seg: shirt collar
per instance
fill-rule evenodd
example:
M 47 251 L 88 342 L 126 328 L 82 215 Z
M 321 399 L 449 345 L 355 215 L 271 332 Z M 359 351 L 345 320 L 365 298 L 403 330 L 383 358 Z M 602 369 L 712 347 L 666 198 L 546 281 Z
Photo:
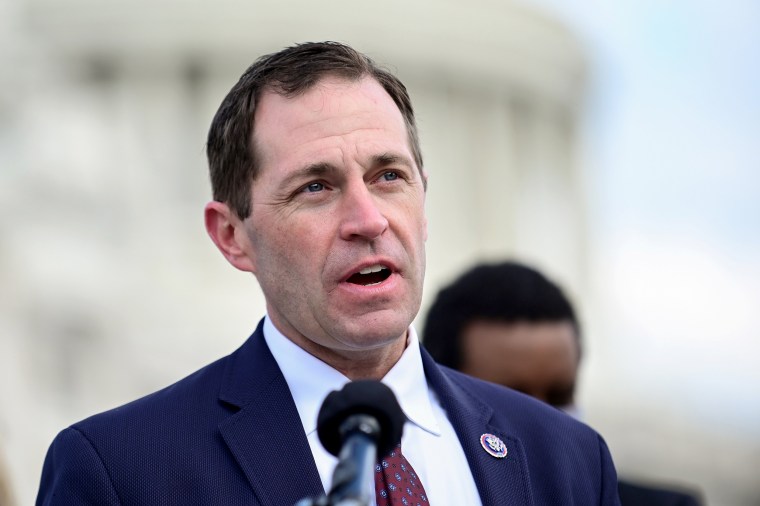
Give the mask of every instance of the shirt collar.
M 305 432 L 307 436 L 317 429 L 317 416 L 323 400 L 332 390 L 339 390 L 350 380 L 340 372 L 307 352 L 288 339 L 276 328 L 267 314 L 263 330 L 266 342 L 285 378 L 295 403 Z M 395 394 L 404 413 L 410 422 L 435 435 L 440 435 L 440 428 L 431 405 L 431 396 L 424 373 L 418 337 L 414 328 L 409 326 L 407 345 L 400 359 L 382 380 Z
M 395 394 L 404 413 L 410 422 L 435 435 L 440 435 L 441 432 L 431 404 L 431 398 L 433 394 L 429 389 L 424 372 L 418 337 L 414 327 L 410 326 L 408 332 L 407 347 L 399 360 L 382 380 Z

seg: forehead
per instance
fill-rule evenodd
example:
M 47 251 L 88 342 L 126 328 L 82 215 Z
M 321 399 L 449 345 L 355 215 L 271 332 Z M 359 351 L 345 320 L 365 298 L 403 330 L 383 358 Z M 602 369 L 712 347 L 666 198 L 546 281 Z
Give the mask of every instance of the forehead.
M 468 325 L 464 332 L 464 345 L 471 358 L 479 357 L 483 360 L 495 360 L 501 363 L 505 368 L 514 371 L 525 369 L 574 369 L 577 365 L 579 354 L 578 346 L 573 325 L 569 321 L 551 322 L 525 322 L 509 323 L 478 320 Z
M 254 118 L 254 146 L 262 164 L 315 155 L 316 151 L 334 148 L 370 149 L 373 144 L 383 144 L 382 149 L 409 151 L 406 127 L 401 113 L 393 100 L 377 81 L 369 77 L 355 80 L 329 76 L 324 78 L 304 93 L 291 97 L 284 96 L 271 90 L 265 91 L 259 99 Z

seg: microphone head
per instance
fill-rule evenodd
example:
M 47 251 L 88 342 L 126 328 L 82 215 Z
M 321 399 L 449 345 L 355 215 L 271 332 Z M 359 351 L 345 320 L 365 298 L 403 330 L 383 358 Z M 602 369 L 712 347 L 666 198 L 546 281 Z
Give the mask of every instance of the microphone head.
M 338 456 L 346 435 L 341 433 L 341 425 L 352 415 L 367 415 L 376 419 L 380 427 L 379 433 L 376 440 L 378 456 L 385 456 L 400 442 L 406 417 L 403 413 L 391 389 L 379 381 L 371 380 L 359 380 L 347 383 L 340 391 L 332 391 L 325 399 L 318 414 L 317 429 L 319 439 L 326 450 L 333 455 Z

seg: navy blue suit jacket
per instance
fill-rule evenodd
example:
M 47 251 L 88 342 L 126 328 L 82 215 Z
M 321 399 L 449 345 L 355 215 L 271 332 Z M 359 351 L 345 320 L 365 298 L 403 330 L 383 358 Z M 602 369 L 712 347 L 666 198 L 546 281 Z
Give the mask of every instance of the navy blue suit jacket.
M 324 492 L 297 410 L 284 377 L 264 341 L 261 324 L 240 349 L 173 385 L 134 402 L 79 422 L 58 433 L 45 458 L 37 505 L 97 505 L 247 505 L 288 506 L 307 496 L 316 496 Z M 595 431 L 558 411 L 517 392 L 466 376 L 438 365 L 422 350 L 426 378 L 438 396 L 460 440 L 484 505 L 618 505 L 616 473 L 606 445 Z M 482 449 L 479 437 L 486 432 L 500 437 L 509 451 L 505 459 L 494 458 Z

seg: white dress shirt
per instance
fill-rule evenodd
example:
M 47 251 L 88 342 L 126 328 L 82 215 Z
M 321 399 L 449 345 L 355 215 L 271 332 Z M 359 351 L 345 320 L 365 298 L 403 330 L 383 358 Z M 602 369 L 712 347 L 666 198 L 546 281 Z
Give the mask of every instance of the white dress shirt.
M 400 359 L 381 381 L 394 392 L 408 421 L 405 425 L 402 440 L 402 452 L 415 470 L 425 489 L 431 505 L 482 505 L 480 498 L 459 440 L 435 394 L 428 386 L 424 373 L 417 334 L 410 326 L 405 351 Z M 285 337 L 273 324 L 267 314 L 264 325 L 264 337 L 284 376 L 294 400 L 325 491 L 331 490 L 332 474 L 338 460 L 322 447 L 317 434 L 317 414 L 328 392 L 341 389 L 350 380 L 332 367 L 307 352 Z

